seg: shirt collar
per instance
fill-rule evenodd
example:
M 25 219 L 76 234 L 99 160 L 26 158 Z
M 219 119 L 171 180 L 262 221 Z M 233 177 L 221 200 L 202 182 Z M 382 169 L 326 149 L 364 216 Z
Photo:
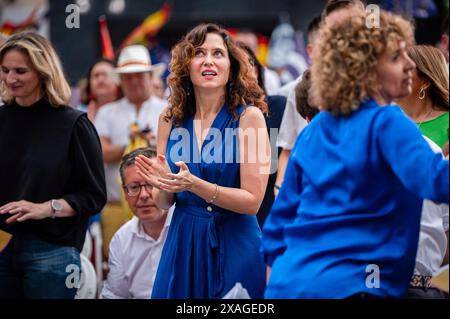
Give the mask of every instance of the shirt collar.
M 123 100 L 124 104 L 131 108 L 135 109 L 135 104 L 128 100 L 129 99 L 125 96 L 124 95 Z M 144 105 L 149 104 L 150 104 L 153 99 L 153 96 L 151 96 L 146 100 L 142 102 L 141 109 Z
M 168 212 L 167 215 L 165 223 L 158 239 L 156 240 L 147 234 L 144 229 L 142 224 L 139 219 L 135 216 L 131 219 L 133 223 L 132 232 L 136 237 L 141 238 L 148 241 L 152 243 L 157 243 L 161 241 L 168 229 L 169 228 L 173 213 L 173 208 L 171 207 Z

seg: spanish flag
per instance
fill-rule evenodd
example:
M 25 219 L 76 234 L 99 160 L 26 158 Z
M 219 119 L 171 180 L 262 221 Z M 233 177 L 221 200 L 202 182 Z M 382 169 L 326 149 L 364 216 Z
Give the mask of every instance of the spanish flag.
M 266 65 L 267 64 L 267 60 L 269 49 L 269 41 L 268 37 L 264 36 L 265 35 L 258 34 L 258 52 L 257 57 L 258 59 L 262 65 Z
M 39 3 L 38 5 L 35 6 L 30 14 L 25 20 L 21 22 L 16 24 L 10 21 L 5 21 L 0 27 L 0 33 L 2 33 L 6 35 L 11 35 L 14 33 L 16 33 L 32 27 L 36 27 L 36 25 L 39 19 L 37 16 L 38 11 L 40 7 Z
M 110 60 L 114 60 L 115 56 L 114 51 L 111 40 L 109 30 L 107 24 L 106 17 L 103 15 L 99 17 L 100 34 L 102 46 L 102 57 Z
M 159 31 L 168 21 L 170 17 L 172 10 L 172 6 L 170 3 L 166 2 L 161 9 L 155 12 L 150 15 L 136 28 L 132 32 L 123 42 L 120 47 L 121 49 L 126 46 L 138 43 L 145 44 L 147 37 L 152 37 L 156 35 Z

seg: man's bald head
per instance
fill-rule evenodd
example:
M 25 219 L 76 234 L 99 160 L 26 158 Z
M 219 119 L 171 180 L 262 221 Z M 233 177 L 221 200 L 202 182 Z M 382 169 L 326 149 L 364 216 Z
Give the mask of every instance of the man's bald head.
M 242 29 L 240 30 L 239 30 L 235 37 L 235 41 L 237 42 L 241 42 L 247 46 L 256 54 L 258 53 L 258 38 L 256 34 L 252 31 L 248 29 Z

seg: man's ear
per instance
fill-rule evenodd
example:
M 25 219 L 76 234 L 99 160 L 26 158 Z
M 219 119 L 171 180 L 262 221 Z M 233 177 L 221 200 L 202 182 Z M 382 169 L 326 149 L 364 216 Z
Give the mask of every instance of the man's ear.
M 308 55 L 311 60 L 312 57 L 313 45 L 311 44 L 307 44 L 306 50 Z
M 441 38 L 441 48 L 444 49 L 448 48 L 449 43 L 449 39 L 448 35 L 444 34 L 443 34 Z

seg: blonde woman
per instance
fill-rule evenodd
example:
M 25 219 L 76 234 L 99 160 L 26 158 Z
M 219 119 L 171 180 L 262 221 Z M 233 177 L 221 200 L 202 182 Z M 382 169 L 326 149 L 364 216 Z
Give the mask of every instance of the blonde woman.
M 415 126 L 403 113 L 398 106 L 390 106 L 391 101 L 410 95 L 412 72 L 415 66 L 407 54 L 406 46 L 414 40 L 411 25 L 400 17 L 381 11 L 379 28 L 366 28 L 368 13 L 359 9 L 340 9 L 329 15 L 321 28 L 318 41 L 313 52 L 311 96 L 313 104 L 320 106 L 322 110 L 299 136 L 292 152 L 281 189 L 263 229 L 263 254 L 271 272 L 265 298 L 332 298 L 401 297 L 405 295 L 413 271 L 418 239 L 422 198 L 448 203 L 449 171 L 448 161 L 432 151 Z
M 0 108 L 0 148 L 2 152 L 0 159 L 0 228 L 14 235 L 5 249 L 0 252 L 0 298 L 74 298 L 79 284 L 80 256 L 89 216 L 101 210 L 106 202 L 106 192 L 100 142 L 94 127 L 83 113 L 67 106 L 70 95 L 70 89 L 55 51 L 46 39 L 34 32 L 25 32 L 11 36 L 0 48 L 1 84 L 1 95 L 6 104 Z
M 408 48 L 408 54 L 417 66 L 413 71 L 412 84 L 412 93 L 408 96 L 397 101 L 402 108 L 417 125 L 423 135 L 429 138 L 440 147 L 442 148 L 449 138 L 449 72 L 445 57 L 439 49 L 430 46 L 422 45 L 418 45 Z
M 442 152 L 445 156 L 449 153 L 445 149 L 445 144 L 448 145 L 449 113 L 449 75 L 445 57 L 439 49 L 424 45 L 417 45 L 407 48 L 408 55 L 416 64 L 412 79 L 412 93 L 407 97 L 397 102 L 416 124 L 436 154 Z M 448 215 L 449 210 L 448 205 L 442 204 L 438 205 L 431 201 L 425 200 L 423 205 L 421 221 L 421 228 L 414 272 L 408 291 L 408 298 L 443 298 L 442 293 L 438 289 L 430 287 L 430 280 L 433 275 L 440 267 L 446 253 L 448 242 Z

